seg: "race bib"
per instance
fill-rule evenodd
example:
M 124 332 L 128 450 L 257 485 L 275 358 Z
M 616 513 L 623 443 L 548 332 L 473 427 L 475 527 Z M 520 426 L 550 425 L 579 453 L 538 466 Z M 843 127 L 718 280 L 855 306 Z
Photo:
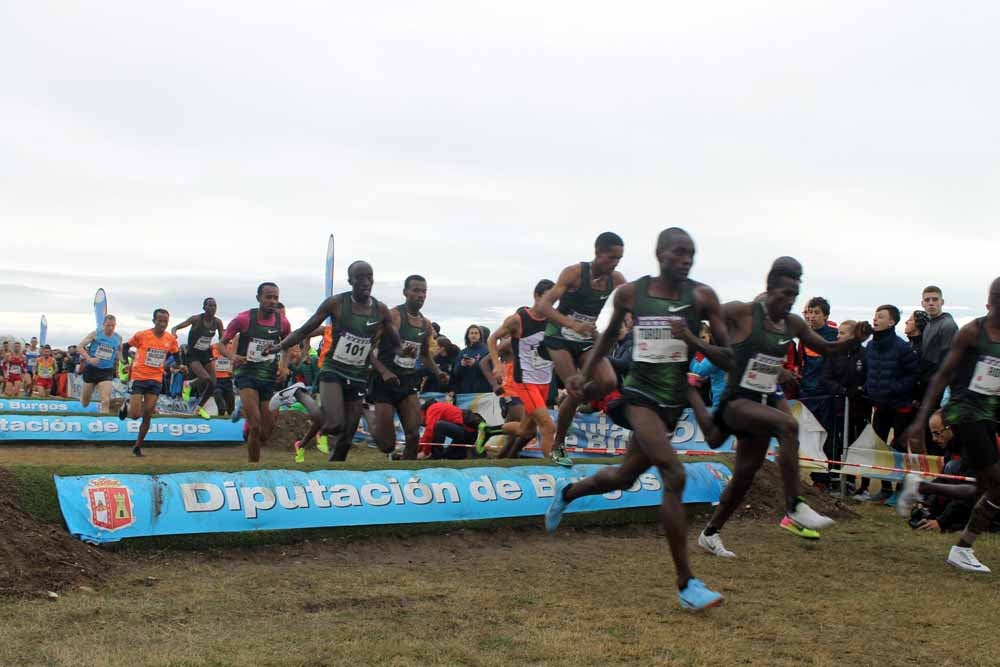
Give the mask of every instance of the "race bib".
M 95 351 L 94 355 L 98 360 L 105 361 L 110 361 L 114 356 L 115 350 L 112 346 L 104 344 L 99 344 Z
M 1000 358 L 984 355 L 979 357 L 971 380 L 969 386 L 970 390 L 977 393 L 990 396 L 1000 396 Z
M 216 372 L 232 372 L 232 362 L 229 358 L 225 357 L 220 357 L 216 359 Z
M 41 378 L 51 378 L 53 374 L 51 366 L 38 366 L 38 376 Z
M 414 369 L 416 366 L 417 357 L 419 353 L 420 345 L 414 341 L 403 340 L 399 353 L 395 355 L 393 362 L 401 368 L 410 369 Z
M 163 368 L 167 355 L 167 351 L 160 349 L 148 349 L 145 356 L 144 365 L 153 368 Z
M 774 393 L 777 389 L 777 383 L 779 372 L 784 362 L 784 358 L 757 353 L 749 361 L 742 377 L 740 385 L 744 389 L 767 394 Z
M 539 346 L 535 345 L 530 351 L 530 358 L 532 367 L 537 370 L 547 370 L 552 367 L 553 363 L 552 361 L 544 358 L 539 354 Z
M 565 327 L 561 327 L 561 334 L 564 339 L 579 342 L 588 341 L 592 341 L 593 338 L 582 336 L 571 328 Z M 566 315 L 572 320 L 586 324 L 595 324 L 598 317 L 581 314 L 574 311 Z
M 276 356 L 275 354 L 268 355 L 263 352 L 275 341 L 267 339 L 252 338 L 249 342 L 247 349 L 246 358 L 248 362 L 255 363 L 261 363 L 275 360 Z
M 365 338 L 357 336 L 348 332 L 343 332 L 340 336 L 333 354 L 333 361 L 351 366 L 362 367 L 366 366 L 371 347 L 371 338 Z
M 196 341 L 194 345 L 194 349 L 201 351 L 205 351 L 209 350 L 211 346 L 212 338 L 203 336 Z
M 688 358 L 687 351 L 687 345 L 684 341 L 673 338 L 670 326 L 671 317 L 638 317 L 633 328 L 633 349 L 632 353 L 633 361 L 637 362 L 658 364 L 686 362 Z
M 8 368 L 8 373 L 11 375 L 19 375 L 23 372 L 21 366 L 17 365 L 9 365 Z

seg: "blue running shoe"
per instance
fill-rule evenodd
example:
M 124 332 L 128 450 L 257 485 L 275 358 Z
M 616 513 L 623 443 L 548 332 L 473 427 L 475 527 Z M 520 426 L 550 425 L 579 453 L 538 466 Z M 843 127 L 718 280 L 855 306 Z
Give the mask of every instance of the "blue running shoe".
M 242 418 L 241 411 L 241 400 L 238 396 L 235 403 L 234 409 L 231 416 L 231 422 L 236 423 Z
M 545 526 L 547 531 L 551 533 L 556 530 L 569 503 L 563 496 L 563 492 L 570 483 L 565 480 L 561 480 L 557 485 L 555 490 L 553 499 L 545 514 Z
M 696 578 L 691 578 L 684 589 L 678 592 L 679 601 L 682 608 L 693 610 L 702 610 L 721 605 L 724 599 L 722 595 L 707 588 L 703 582 Z

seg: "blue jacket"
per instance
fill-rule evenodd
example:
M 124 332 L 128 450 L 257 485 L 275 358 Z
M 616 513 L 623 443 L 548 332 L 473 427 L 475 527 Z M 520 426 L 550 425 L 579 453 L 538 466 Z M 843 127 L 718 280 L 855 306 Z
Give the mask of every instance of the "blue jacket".
M 727 372 L 714 365 L 706 356 L 702 360 L 692 359 L 689 371 L 704 378 L 709 378 L 711 394 L 712 408 L 717 408 L 719 404 L 727 383 Z
M 476 343 L 460 352 L 454 363 L 452 375 L 453 390 L 457 393 L 490 393 L 493 389 L 482 373 L 479 363 L 481 359 L 489 354 L 487 347 L 484 343 Z M 463 359 L 472 359 L 472 363 L 469 367 L 462 364 Z
M 901 338 L 897 336 L 893 328 L 882 332 L 876 332 L 866 349 L 868 368 L 865 391 L 876 406 L 884 408 L 896 408 L 911 405 L 914 399 L 914 393 L 920 371 L 919 359 L 909 344 Z

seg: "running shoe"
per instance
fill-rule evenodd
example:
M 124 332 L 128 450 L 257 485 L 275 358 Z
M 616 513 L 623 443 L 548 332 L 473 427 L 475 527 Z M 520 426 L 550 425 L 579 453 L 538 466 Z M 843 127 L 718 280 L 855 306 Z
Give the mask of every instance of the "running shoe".
M 325 454 L 329 454 L 328 437 L 325 435 L 318 435 L 316 438 L 316 444 L 317 448 L 320 452 Z
M 562 445 L 553 449 L 550 455 L 550 458 L 552 462 L 558 465 L 566 467 L 573 467 L 573 460 L 566 455 L 565 449 Z
M 211 415 L 202 407 L 199 407 L 196 412 L 198 416 L 204 419 L 209 420 L 211 419 Z
M 946 563 L 959 569 L 972 572 L 991 573 L 990 569 L 979 561 L 975 555 L 972 547 L 964 548 L 956 545 L 951 547 Z
M 233 411 L 231 417 L 231 421 L 234 423 L 238 422 L 242 418 L 241 411 L 241 398 L 237 397 Z
M 803 499 L 799 498 L 799 502 L 796 505 L 794 511 L 787 514 L 789 518 L 801 527 L 816 530 L 820 530 L 834 525 L 835 521 L 825 516 L 818 513 L 806 504 Z
M 118 416 L 119 420 L 124 420 L 127 418 L 128 410 L 129 399 L 127 397 L 123 402 L 118 412 Z
M 133 455 L 137 457 L 143 457 L 142 451 L 141 451 L 140 447 L 136 446 L 135 445 L 132 449 L 132 451 Z
M 698 539 L 698 545 L 707 552 L 719 557 L 728 558 L 736 558 L 735 553 L 726 549 L 722 541 L 719 533 L 715 533 L 707 536 L 703 530 Z
M 556 484 L 553 499 L 545 514 L 545 526 L 547 531 L 551 533 L 556 530 L 569 503 L 564 497 L 563 493 L 565 489 L 570 483 L 566 480 L 562 480 Z
M 269 402 L 269 407 L 272 412 L 278 411 L 280 407 L 289 407 L 297 402 L 295 395 L 298 390 L 306 390 L 306 386 L 302 383 L 296 383 L 274 393 Z
M 797 536 L 805 539 L 816 540 L 820 539 L 820 534 L 818 531 L 800 526 L 786 514 L 780 523 L 780 527 L 788 531 Z
M 899 491 L 894 491 L 889 497 L 889 498 L 885 500 L 884 505 L 890 507 L 894 507 L 897 505 L 899 497 Z
M 903 485 L 896 504 L 896 511 L 901 517 L 908 518 L 914 505 L 924 499 L 919 492 L 919 485 L 921 481 L 921 477 L 913 473 L 908 473 L 904 479 Z
M 852 499 L 859 502 L 867 502 L 871 500 L 871 496 L 867 490 L 863 490 L 855 494 Z
M 679 601 L 682 608 L 692 610 L 703 610 L 721 605 L 724 599 L 722 595 L 707 588 L 703 582 L 696 578 L 690 578 L 684 589 L 678 592 Z
M 294 459 L 296 463 L 305 463 L 305 451 L 303 446 L 301 440 L 294 441 L 294 450 L 295 452 Z
M 485 445 L 487 438 L 487 431 L 488 425 L 484 422 L 479 422 L 477 437 L 475 441 L 475 450 L 478 455 L 482 455 L 485 450 Z

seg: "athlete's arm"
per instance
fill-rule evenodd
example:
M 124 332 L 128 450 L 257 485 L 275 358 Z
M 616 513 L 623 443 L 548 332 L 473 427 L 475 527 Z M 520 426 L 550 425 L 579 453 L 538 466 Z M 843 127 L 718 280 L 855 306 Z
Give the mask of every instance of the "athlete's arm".
M 385 337 L 390 346 L 391 351 L 398 352 L 403 344 L 398 332 L 398 328 L 393 323 L 392 309 L 389 309 L 385 304 L 380 302 L 379 305 L 381 318 L 380 335 Z
M 580 374 L 572 377 L 567 384 L 567 391 L 576 397 L 583 397 L 586 384 L 591 381 L 594 368 L 603 360 L 617 340 L 617 335 L 621 328 L 626 313 L 631 312 L 634 307 L 635 295 L 635 288 L 634 283 L 628 283 L 616 290 L 613 302 L 613 311 L 608 325 L 598 338 Z
M 827 356 L 856 349 L 871 334 L 871 326 L 866 322 L 859 322 L 854 331 L 854 336 L 840 341 L 828 341 L 820 336 L 798 315 L 790 314 L 786 317 L 791 335 L 798 337 L 803 344 L 823 356 Z
M 90 344 L 96 339 L 97 331 L 95 330 L 87 335 L 79 344 L 78 348 L 80 356 L 86 363 L 93 365 L 95 362 L 94 358 L 90 356 L 88 349 Z
M 220 318 L 215 318 L 215 322 L 214 325 L 215 329 L 218 334 L 220 340 L 222 340 L 225 332 L 225 328 L 223 323 Z
M 613 271 L 612 276 L 612 283 L 613 289 L 618 287 L 626 282 L 627 282 L 623 274 L 617 271 Z
M 577 264 L 566 268 L 562 271 L 554 287 L 547 291 L 539 301 L 538 310 L 546 319 L 560 326 L 569 328 L 584 336 L 596 335 L 596 327 L 578 322 L 558 312 L 554 305 L 569 289 L 580 289 L 581 273 L 581 265 Z
M 178 330 L 186 328 L 194 324 L 194 323 L 199 316 L 193 315 L 177 325 L 171 328 L 170 333 L 175 336 Z
M 515 314 L 506 318 L 502 323 L 498 329 L 492 332 L 487 341 L 487 345 L 489 352 L 489 357 L 492 363 L 492 372 L 483 367 L 484 375 L 488 379 L 492 376 L 498 385 L 503 383 L 503 371 L 499 354 L 498 343 L 501 339 L 509 336 L 516 338 L 520 337 L 521 333 L 521 321 L 519 315 Z M 494 386 L 494 390 L 498 387 Z
M 423 321 L 425 334 L 421 347 L 421 354 L 425 368 L 428 368 L 438 379 L 441 384 L 447 384 L 450 377 L 448 373 L 440 369 L 433 357 L 431 353 L 430 343 L 434 333 L 433 327 L 425 317 Z
M 699 285 L 695 291 L 695 296 L 702 318 L 708 320 L 716 344 L 707 344 L 694 332 L 689 331 L 685 338 L 690 347 L 703 354 L 714 364 L 721 369 L 727 371 L 732 369 L 734 362 L 732 351 L 729 347 L 728 334 L 722 314 L 722 309 L 717 295 L 714 290 L 706 285 Z
M 385 382 L 399 385 L 399 378 L 387 367 L 379 360 L 378 355 L 381 339 L 381 332 L 375 336 L 370 353 L 370 359 L 373 368 Z M 399 314 L 395 308 L 390 311 L 391 320 L 395 323 Z
M 298 344 L 318 328 L 322 329 L 323 322 L 329 317 L 335 320 L 339 317 L 340 301 L 339 296 L 331 296 L 324 300 L 319 306 L 314 314 L 301 326 L 277 344 L 274 351 L 281 350 L 286 350 L 293 346 Z
M 979 325 L 976 321 L 972 321 L 961 328 L 952 340 L 952 344 L 949 351 L 937 372 L 932 376 L 922 402 L 912 423 L 906 432 L 906 438 L 912 450 L 922 454 L 923 448 L 924 427 L 927 423 L 930 415 L 938 406 L 945 388 L 950 384 L 958 367 L 967 353 L 976 347 L 979 335 Z

